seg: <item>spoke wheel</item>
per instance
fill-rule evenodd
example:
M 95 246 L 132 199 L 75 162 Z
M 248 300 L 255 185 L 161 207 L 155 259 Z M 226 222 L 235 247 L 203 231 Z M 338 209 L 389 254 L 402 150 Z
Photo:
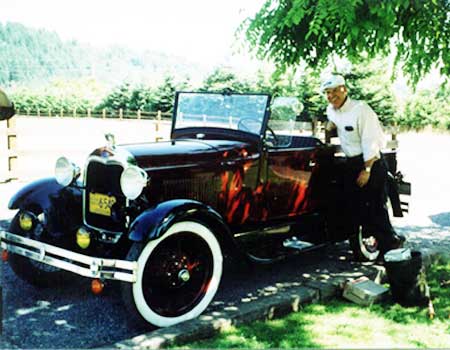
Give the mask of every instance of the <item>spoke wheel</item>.
M 375 261 L 380 253 L 378 240 L 372 235 L 369 233 L 363 233 L 363 231 L 360 227 L 358 234 L 350 238 L 350 245 L 356 260 L 361 261 Z
M 140 250 L 139 256 L 137 257 L 138 267 L 137 281 L 132 284 L 124 284 L 125 289 L 131 289 L 132 297 L 135 311 L 147 322 L 160 327 L 169 326 L 196 317 L 206 309 L 217 291 L 222 273 L 222 255 L 219 243 L 212 232 L 206 227 L 197 222 L 185 221 L 174 224 L 162 237 L 147 243 L 142 249 L 130 249 L 129 259 Z

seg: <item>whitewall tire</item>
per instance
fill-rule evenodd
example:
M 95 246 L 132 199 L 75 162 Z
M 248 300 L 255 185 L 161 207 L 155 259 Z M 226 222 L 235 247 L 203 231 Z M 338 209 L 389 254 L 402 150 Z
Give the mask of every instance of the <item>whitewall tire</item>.
M 211 230 L 199 222 L 189 221 L 174 223 L 160 238 L 150 241 L 139 249 L 130 250 L 129 259 L 137 259 L 138 265 L 137 278 L 136 282 L 128 286 L 133 302 L 133 307 L 142 319 L 151 324 L 160 327 L 167 327 L 197 317 L 206 309 L 216 294 L 221 279 L 223 266 L 223 258 L 220 244 Z

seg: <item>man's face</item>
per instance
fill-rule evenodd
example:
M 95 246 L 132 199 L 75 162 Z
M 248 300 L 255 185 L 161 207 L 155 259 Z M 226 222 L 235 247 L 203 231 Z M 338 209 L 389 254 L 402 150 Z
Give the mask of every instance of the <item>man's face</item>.
M 329 103 L 335 108 L 337 109 L 341 107 L 345 101 L 347 94 L 347 90 L 345 86 L 342 85 L 334 88 L 325 89 L 325 94 Z

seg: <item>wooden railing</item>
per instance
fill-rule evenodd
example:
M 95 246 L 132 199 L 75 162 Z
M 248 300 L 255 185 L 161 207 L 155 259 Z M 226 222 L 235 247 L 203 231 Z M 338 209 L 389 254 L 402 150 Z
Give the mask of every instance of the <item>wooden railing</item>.
M 103 109 L 99 111 L 90 109 L 80 111 L 76 109 L 70 110 L 62 109 L 58 110 L 52 109 L 38 109 L 34 110 L 28 109 L 16 109 L 16 115 L 47 117 L 60 117 L 89 118 L 97 118 L 132 119 L 168 119 L 172 118 L 172 112 L 153 111 L 149 112 L 140 110 L 127 110 L 121 109 L 114 111 Z

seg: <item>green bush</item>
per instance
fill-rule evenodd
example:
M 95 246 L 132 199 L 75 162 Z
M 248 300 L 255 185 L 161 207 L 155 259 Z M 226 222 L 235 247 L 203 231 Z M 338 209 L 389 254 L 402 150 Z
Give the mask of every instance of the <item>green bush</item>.
M 442 89 L 441 91 L 437 92 L 426 90 L 415 93 L 407 102 L 404 115 L 398 119 L 398 124 L 401 126 L 414 129 L 422 129 L 427 126 L 429 126 L 438 129 L 450 130 L 450 107 L 448 101 L 449 94 L 448 90 Z

